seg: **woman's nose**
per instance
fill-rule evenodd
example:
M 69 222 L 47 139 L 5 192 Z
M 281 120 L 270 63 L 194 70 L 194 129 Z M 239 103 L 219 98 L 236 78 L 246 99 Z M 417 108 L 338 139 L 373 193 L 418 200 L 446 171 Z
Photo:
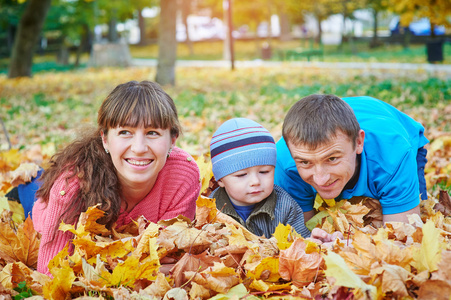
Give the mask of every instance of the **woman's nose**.
M 139 135 L 136 135 L 133 139 L 131 147 L 131 150 L 136 153 L 142 153 L 147 151 L 148 150 L 148 146 L 145 141 L 145 139 Z

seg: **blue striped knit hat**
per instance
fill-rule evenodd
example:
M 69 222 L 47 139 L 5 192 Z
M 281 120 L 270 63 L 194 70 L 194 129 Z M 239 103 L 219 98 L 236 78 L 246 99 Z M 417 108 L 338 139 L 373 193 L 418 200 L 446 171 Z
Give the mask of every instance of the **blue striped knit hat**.
M 276 165 L 276 147 L 275 142 L 269 131 L 259 124 L 251 120 L 244 118 L 234 118 L 223 123 L 214 134 L 211 141 L 210 146 L 212 168 L 216 181 L 225 176 L 240 170 L 255 166 L 264 165 Z

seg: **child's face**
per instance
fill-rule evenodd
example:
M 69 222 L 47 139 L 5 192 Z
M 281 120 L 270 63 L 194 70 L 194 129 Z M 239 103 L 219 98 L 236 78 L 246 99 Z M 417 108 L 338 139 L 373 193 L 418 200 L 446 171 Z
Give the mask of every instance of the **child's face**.
M 225 188 L 229 197 L 233 204 L 240 206 L 245 206 L 254 204 L 260 202 L 269 196 L 273 190 L 274 186 L 274 166 L 268 165 L 261 166 L 255 166 L 237 171 L 222 178 L 217 182 L 220 186 Z

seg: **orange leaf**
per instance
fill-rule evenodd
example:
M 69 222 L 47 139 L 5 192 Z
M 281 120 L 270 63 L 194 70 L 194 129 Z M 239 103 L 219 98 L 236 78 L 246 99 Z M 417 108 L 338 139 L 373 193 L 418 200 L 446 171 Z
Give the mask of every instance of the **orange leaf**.
M 309 284 L 322 273 L 322 269 L 324 262 L 319 252 L 313 252 L 309 254 L 306 253 L 306 244 L 303 239 L 297 238 L 287 250 L 281 250 L 279 260 L 279 273 L 284 280 L 292 280 L 294 285 L 301 287 Z
M 32 222 L 30 217 L 28 217 L 25 222 L 17 227 L 17 233 L 7 222 L 0 222 L 0 256 L 7 262 L 14 262 L 19 261 L 30 267 L 36 268 L 37 264 L 37 258 L 39 247 L 39 242 L 38 233 L 34 230 Z

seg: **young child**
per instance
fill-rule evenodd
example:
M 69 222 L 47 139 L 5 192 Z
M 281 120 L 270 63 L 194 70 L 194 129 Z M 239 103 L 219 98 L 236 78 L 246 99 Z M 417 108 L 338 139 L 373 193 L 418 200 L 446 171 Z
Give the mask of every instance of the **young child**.
M 216 205 L 219 210 L 235 219 L 253 233 L 260 236 L 271 237 L 279 223 L 291 225 L 295 231 L 305 237 L 309 237 L 311 233 L 305 226 L 303 212 L 300 206 L 295 202 L 291 196 L 280 187 L 274 184 L 274 174 L 276 163 L 276 146 L 274 140 L 269 131 L 259 124 L 246 118 L 234 118 L 223 123 L 213 135 L 210 146 L 213 173 L 220 187 L 209 196 L 216 199 Z

